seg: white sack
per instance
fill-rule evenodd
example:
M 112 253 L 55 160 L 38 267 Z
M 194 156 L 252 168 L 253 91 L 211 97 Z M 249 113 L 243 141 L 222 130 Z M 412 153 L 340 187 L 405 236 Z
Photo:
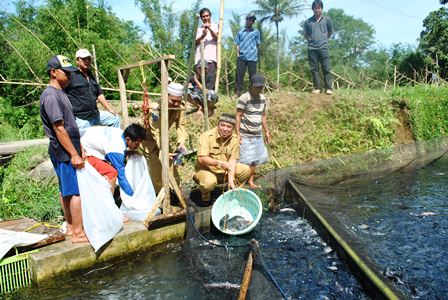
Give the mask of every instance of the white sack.
M 126 177 L 134 192 L 133 196 L 127 195 L 120 187 L 120 195 L 122 202 L 120 209 L 129 219 L 137 221 L 143 221 L 150 211 L 156 199 L 155 191 L 150 177 L 148 172 L 148 168 L 146 160 L 142 155 L 131 155 L 128 159 L 125 169 Z M 160 209 L 156 214 L 160 214 Z
M 91 165 L 86 162 L 84 169 L 77 169 L 77 176 L 81 200 L 83 223 L 84 230 L 89 241 L 93 248 L 97 251 L 106 243 L 114 237 L 121 229 L 123 225 L 123 215 L 115 203 L 111 192 L 109 182 L 94 169 Z

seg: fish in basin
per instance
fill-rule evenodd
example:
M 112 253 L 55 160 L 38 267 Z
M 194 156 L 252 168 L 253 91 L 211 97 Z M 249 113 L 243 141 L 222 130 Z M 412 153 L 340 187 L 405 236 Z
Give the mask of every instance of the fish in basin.
M 219 224 L 220 228 L 224 230 L 228 230 L 233 232 L 237 232 L 243 230 L 251 225 L 253 222 L 244 218 L 244 217 L 238 215 L 231 217 L 230 219 L 228 214 L 227 214 L 220 220 Z

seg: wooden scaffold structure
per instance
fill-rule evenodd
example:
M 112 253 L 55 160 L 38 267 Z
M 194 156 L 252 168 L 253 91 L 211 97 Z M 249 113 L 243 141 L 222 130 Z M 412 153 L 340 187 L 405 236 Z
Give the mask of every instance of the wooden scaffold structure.
M 153 225 L 158 225 L 185 218 L 187 205 L 180 189 L 176 182 L 169 172 L 169 148 L 168 99 L 168 68 L 171 61 L 175 59 L 175 55 L 166 55 L 150 60 L 142 61 L 135 63 L 122 66 L 117 69 L 123 122 L 125 127 L 129 125 L 129 119 L 126 86 L 126 82 L 131 70 L 135 68 L 140 68 L 151 65 L 160 64 L 160 74 L 161 91 L 160 110 L 161 134 L 161 154 L 162 176 L 163 187 L 160 191 L 152 208 L 144 222 L 145 226 L 149 227 Z M 182 207 L 182 211 L 173 212 L 170 203 L 170 186 L 172 187 Z M 163 214 L 156 217 L 153 216 L 161 204 L 163 208 Z

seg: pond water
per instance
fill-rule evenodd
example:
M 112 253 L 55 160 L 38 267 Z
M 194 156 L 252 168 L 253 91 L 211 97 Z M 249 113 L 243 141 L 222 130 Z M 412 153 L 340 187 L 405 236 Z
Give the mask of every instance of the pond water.
M 448 181 L 448 158 L 442 158 L 422 168 L 415 170 L 397 172 L 375 180 L 367 180 L 352 186 L 339 186 L 327 190 L 319 196 L 324 204 L 327 211 L 341 222 L 352 240 L 358 241 L 361 246 L 361 251 L 370 258 L 378 267 L 379 272 L 387 276 L 393 284 L 411 298 L 438 299 L 446 299 L 448 292 Z
M 84 271 L 68 278 L 63 278 L 44 287 L 26 289 L 17 294 L 17 298 L 38 299 L 212 299 L 224 299 L 219 289 L 206 289 L 203 284 L 229 282 L 225 275 L 232 275 L 230 283 L 240 284 L 245 262 L 245 254 L 236 257 L 238 251 L 231 249 L 232 255 L 228 256 L 223 248 L 210 251 L 210 245 L 201 240 L 193 251 L 181 241 L 153 248 L 147 252 L 125 258 L 90 271 Z M 306 221 L 298 217 L 296 213 L 289 211 L 276 214 L 265 212 L 260 222 L 254 231 L 244 237 L 228 237 L 218 233 L 208 233 L 206 237 L 218 242 L 242 244 L 255 237 L 259 242 L 264 263 L 287 296 L 293 299 L 366 299 L 364 292 L 356 280 L 330 247 L 325 244 Z M 231 274 L 219 274 L 214 277 L 201 278 L 202 267 L 212 271 L 220 263 L 227 265 L 237 263 L 238 272 Z M 210 262 L 196 266 L 188 263 L 189 259 L 203 256 Z M 265 293 L 260 293 L 251 287 L 255 299 L 273 299 Z M 267 277 L 261 276 L 261 281 L 270 281 Z

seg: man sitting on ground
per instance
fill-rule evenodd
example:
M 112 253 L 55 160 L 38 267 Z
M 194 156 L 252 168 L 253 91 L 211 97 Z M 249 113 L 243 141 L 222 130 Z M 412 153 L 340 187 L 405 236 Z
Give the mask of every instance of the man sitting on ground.
M 134 193 L 125 175 L 125 159 L 127 147 L 131 150 L 135 150 L 139 148 L 140 144 L 146 137 L 146 130 L 141 126 L 137 124 L 132 124 L 123 131 L 119 128 L 98 126 L 87 128 L 81 139 L 82 146 L 88 161 L 100 174 L 106 177 L 110 184 L 112 193 L 114 192 L 117 177 L 120 186 L 125 193 L 131 197 Z
M 235 125 L 235 117 L 229 114 L 222 114 L 218 122 L 218 126 L 203 133 L 199 138 L 198 153 L 198 158 L 194 175 L 194 179 L 199 186 L 201 193 L 203 202 L 211 204 L 210 197 L 210 192 L 214 190 L 217 184 L 221 184 L 227 182 L 229 189 L 233 189 L 238 185 L 243 185 L 249 179 L 251 172 L 250 167 L 246 165 L 238 163 L 239 155 L 239 143 L 236 135 L 234 131 Z

